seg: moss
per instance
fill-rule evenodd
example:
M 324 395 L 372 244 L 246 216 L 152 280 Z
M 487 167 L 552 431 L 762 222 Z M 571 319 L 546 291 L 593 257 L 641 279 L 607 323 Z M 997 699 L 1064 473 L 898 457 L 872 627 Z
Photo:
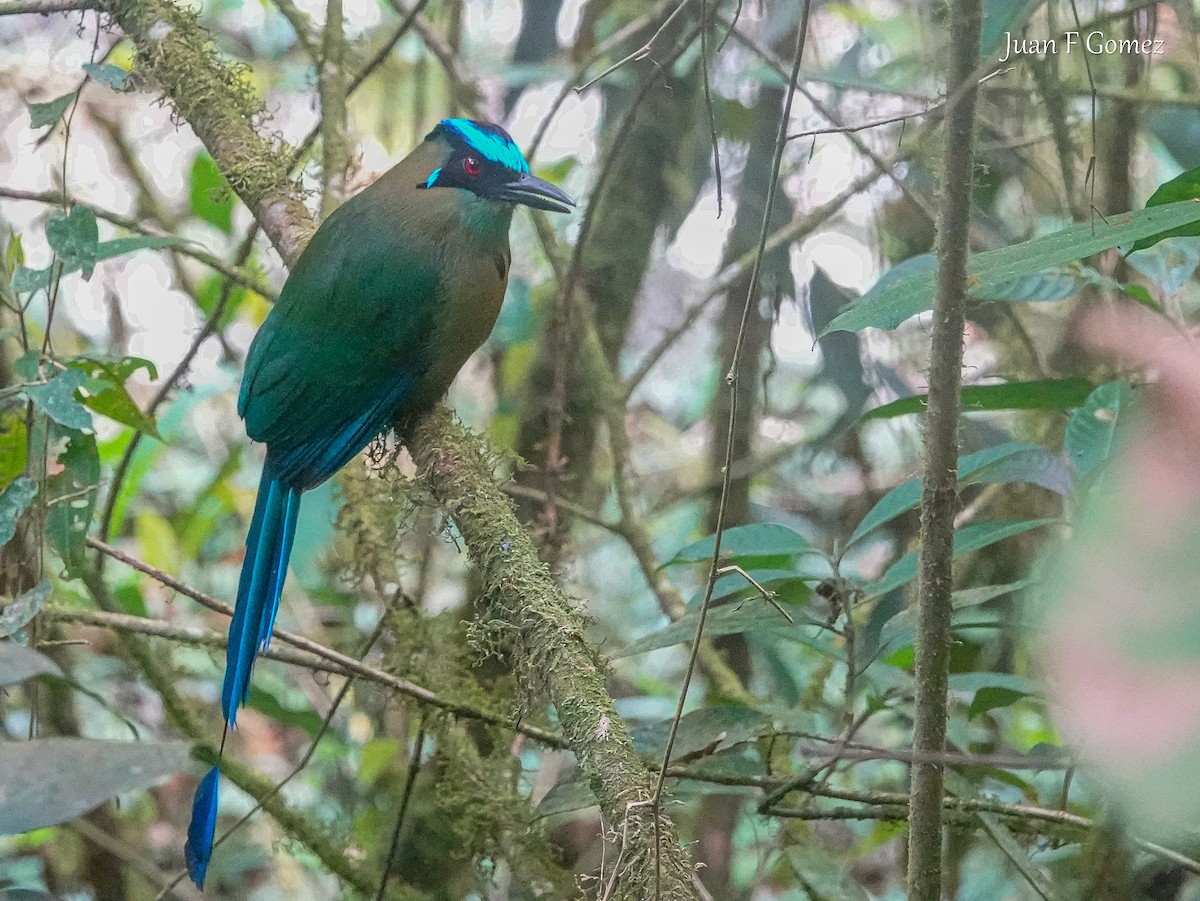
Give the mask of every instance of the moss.
M 596 798 L 618 847 L 618 878 L 610 898 L 641 899 L 653 896 L 655 828 L 651 778 L 635 751 L 629 734 L 604 686 L 604 665 L 583 637 L 586 619 L 562 592 L 514 514 L 511 503 L 492 478 L 493 457 L 442 407 L 417 426 L 410 446 L 423 481 L 457 523 L 471 557 L 480 570 L 488 613 L 473 637 L 486 651 L 501 649 L 511 656 L 515 669 L 527 685 L 542 687 L 555 707 L 565 735 Z M 668 819 L 660 815 L 657 832 L 661 837 L 661 901 L 693 898 L 689 867 Z
M 225 60 L 215 48 L 208 33 L 200 25 L 194 12 L 160 0 L 109 0 L 102 8 L 136 44 L 136 73 L 142 82 L 161 91 L 178 119 L 189 124 L 214 157 L 233 191 L 250 207 L 285 259 L 293 262 L 311 230 L 311 220 L 295 185 L 290 181 L 285 153 L 256 130 L 255 123 L 265 119 L 264 107 L 250 85 L 245 66 Z

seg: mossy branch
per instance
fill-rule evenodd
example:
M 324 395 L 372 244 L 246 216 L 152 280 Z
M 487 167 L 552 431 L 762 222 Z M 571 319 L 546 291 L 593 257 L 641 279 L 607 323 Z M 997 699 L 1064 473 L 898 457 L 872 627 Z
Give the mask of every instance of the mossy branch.
M 493 477 L 494 457 L 447 411 L 440 407 L 417 427 L 410 447 L 423 480 L 457 524 L 472 560 L 480 570 L 492 618 L 482 623 L 476 636 L 483 642 L 497 640 L 512 654 L 519 673 L 542 686 L 555 707 L 565 735 L 604 814 L 621 856 L 614 868 L 622 875 L 610 897 L 643 900 L 651 895 L 654 876 L 654 833 L 651 780 L 604 685 L 604 664 L 583 636 L 585 620 L 562 592 L 515 515 L 511 501 L 500 491 Z M 663 852 L 662 899 L 694 898 L 690 875 L 671 823 L 662 816 Z
M 583 636 L 583 620 L 539 561 L 530 541 L 492 475 L 491 457 L 484 444 L 440 409 L 418 426 L 409 445 L 435 497 L 453 516 L 490 593 L 496 626 L 508 634 L 522 672 L 542 685 L 557 711 L 566 736 L 602 808 L 621 852 L 611 898 L 643 899 L 654 877 L 652 782 L 604 686 L 603 664 Z M 166 94 L 180 118 L 188 122 L 288 265 L 294 263 L 315 225 L 287 171 L 287 155 L 256 131 L 253 120 L 262 112 L 239 68 L 221 59 L 193 14 L 163 0 L 106 0 L 102 7 L 135 43 L 140 76 Z M 670 823 L 661 817 L 663 899 L 694 899 L 689 867 Z

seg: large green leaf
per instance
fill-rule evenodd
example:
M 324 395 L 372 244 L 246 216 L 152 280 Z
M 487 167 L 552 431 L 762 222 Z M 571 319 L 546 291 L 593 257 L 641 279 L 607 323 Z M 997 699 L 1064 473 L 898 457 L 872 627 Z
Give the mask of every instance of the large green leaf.
M 991 385 L 978 385 L 963 387 L 961 394 L 962 413 L 967 413 L 994 410 L 1026 409 L 1051 410 L 1065 410 L 1081 406 L 1095 387 L 1090 381 L 1081 377 L 1020 382 L 1007 382 Z M 861 420 L 882 419 L 924 412 L 928 394 L 918 394 L 875 407 L 862 415 Z
M 1131 385 L 1125 381 L 1112 381 L 1099 386 L 1091 394 L 1083 407 L 1074 413 L 1068 422 L 1064 439 L 1064 450 L 1079 476 L 1085 476 L 1094 470 L 1111 455 L 1118 432 L 1118 428 L 1129 409 L 1133 396 Z
M 959 616 L 965 611 L 970 611 L 992 600 L 1023 590 L 1033 583 L 1029 579 L 1003 585 L 985 586 L 959 590 L 952 593 L 951 603 L 954 628 L 977 625 L 987 620 L 964 622 Z M 885 622 L 879 633 L 878 646 L 885 651 L 913 643 L 917 629 L 917 611 L 912 607 L 901 610 Z
M 1107 220 L 1074 224 L 1057 232 L 1004 248 L 973 255 L 968 264 L 971 296 L 980 299 L 991 299 L 1002 286 L 1054 266 L 1060 266 L 1118 246 L 1131 244 L 1143 238 L 1200 221 L 1200 202 L 1187 200 L 1111 217 Z M 834 319 L 822 334 L 837 330 L 858 331 L 868 327 L 894 329 L 907 319 L 932 307 L 934 271 L 927 269 L 895 280 L 882 289 L 872 288 L 860 302 Z
M 46 738 L 29 741 L 0 743 L 0 835 L 19 834 L 71 820 L 119 794 L 148 787 L 184 769 L 188 763 L 191 746 L 186 742 L 131 742 L 68 738 Z
M 870 897 L 849 872 L 845 862 L 838 860 L 830 851 L 822 849 L 815 845 L 792 845 L 786 848 L 786 856 L 806 890 L 804 896 L 811 898 L 832 899 L 839 901 L 870 901 Z
M 0 687 L 12 686 L 31 678 L 44 674 L 61 675 L 61 671 L 55 663 L 44 655 L 24 646 L 11 641 L 1 641 L 0 646 Z
M 727 558 L 793 556 L 818 552 L 800 535 L 789 527 L 778 524 L 767 523 L 736 526 L 723 531 L 721 545 L 721 556 Z M 706 561 L 711 558 L 715 543 L 715 535 L 711 535 L 683 547 L 666 565 Z
M 987 547 L 998 542 L 1034 529 L 1058 523 L 1055 519 L 1013 521 L 1000 520 L 971 523 L 956 531 L 954 537 L 954 553 L 955 557 Z M 878 582 L 865 586 L 866 594 L 871 597 L 881 596 L 906 584 L 916 578 L 918 571 L 918 552 L 914 551 L 903 556 L 892 565 Z
M 1152 194 L 1146 204 L 1147 209 L 1181 201 L 1200 201 L 1200 168 L 1192 168 L 1160 185 Z M 1140 251 L 1148 248 L 1165 238 L 1200 235 L 1200 221 L 1175 226 L 1140 239 L 1133 244 L 1133 251 Z
M 740 705 L 716 705 L 703 707 L 689 712 L 681 718 L 672 752 L 674 761 L 705 750 L 716 744 L 723 748 L 750 741 L 774 731 L 774 717 L 765 712 Z M 661 756 L 665 748 L 671 725 L 670 719 L 632 729 L 632 738 L 639 753 Z
M 93 515 L 100 472 L 99 458 L 94 435 L 74 431 L 68 435 L 66 448 L 57 460 L 62 469 L 46 480 L 47 501 L 49 508 L 46 529 L 46 537 L 62 559 L 68 576 L 79 577 L 86 566 L 86 533 Z
M 745 633 L 783 638 L 801 643 L 841 659 L 840 652 L 810 636 L 801 621 L 813 624 L 801 611 L 789 610 L 797 624 L 793 625 L 766 601 L 760 598 L 752 598 L 745 601 L 725 604 L 710 610 L 705 625 L 705 636 L 709 637 Z M 635 641 L 617 653 L 618 657 L 630 656 L 679 644 L 690 644 L 695 634 L 698 611 L 690 611 L 678 620 L 661 629 Z
M 1070 490 L 1070 475 L 1060 456 L 1039 445 L 1015 442 L 1011 442 L 959 457 L 959 484 L 1032 483 L 1064 495 Z M 891 490 L 870 509 L 853 532 L 847 544 L 852 545 L 894 518 L 916 507 L 920 500 L 921 484 L 915 476 Z

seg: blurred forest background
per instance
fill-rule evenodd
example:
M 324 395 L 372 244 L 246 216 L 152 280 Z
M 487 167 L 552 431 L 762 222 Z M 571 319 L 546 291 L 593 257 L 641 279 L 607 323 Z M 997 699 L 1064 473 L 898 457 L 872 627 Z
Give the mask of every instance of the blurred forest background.
M 667 754 L 664 857 L 697 868 L 662 898 L 903 900 L 911 765 L 945 764 L 944 896 L 964 901 L 1200 899 L 1200 671 L 1197 309 L 1200 304 L 1200 21 L 1194 1 L 985 0 L 969 231 L 935 240 L 952 35 L 943 2 L 812 2 L 799 80 L 788 84 L 804 3 L 780 0 L 0 0 L 0 687 L 0 895 L 8 899 L 198 899 L 180 872 L 192 789 L 216 750 L 224 637 L 261 461 L 234 411 L 243 358 L 312 222 L 397 161 L 446 114 L 491 119 L 508 127 L 538 173 L 582 200 L 573 216 L 516 215 L 510 288 L 498 328 L 457 380 L 448 404 L 485 445 L 442 416 L 430 447 L 396 455 L 386 440 L 306 499 L 276 637 L 227 749 L 219 837 L 204 896 L 233 899 L 382 898 L 429 901 L 644 897 L 648 824 L 628 803 L 654 791 Z M 966 239 L 972 255 L 962 397 L 946 752 L 912 751 L 921 443 L 937 244 Z M 783 110 L 790 107 L 765 255 L 757 255 Z M 597 687 L 607 664 L 594 729 L 578 731 L 575 689 Z M 1011 53 L 1010 39 L 1057 39 L 1056 52 Z M 509 496 L 545 569 L 514 530 L 498 493 Z

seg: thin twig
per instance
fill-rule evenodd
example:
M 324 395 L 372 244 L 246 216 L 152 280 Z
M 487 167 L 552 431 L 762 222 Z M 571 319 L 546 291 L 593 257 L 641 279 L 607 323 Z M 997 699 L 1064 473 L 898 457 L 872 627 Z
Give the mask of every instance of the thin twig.
M 286 662 L 317 669 L 328 669 L 328 664 L 333 664 L 341 675 L 357 675 L 420 701 L 458 715 L 513 729 L 556 749 L 567 748 L 565 740 L 544 730 L 442 698 L 430 690 L 387 673 L 300 635 L 276 628 L 271 636 L 293 647 L 315 656 L 322 664 L 305 657 L 297 657 L 277 648 L 268 648 L 263 654 Z M 227 638 L 203 630 L 178 627 L 145 618 L 69 608 L 53 608 L 58 619 L 96 624 L 129 631 L 220 647 L 226 644 Z M 188 586 L 166 573 L 89 536 L 89 545 L 143 573 L 219 614 L 232 617 L 232 608 L 215 598 Z
M 692 0 L 682 0 L 643 46 L 619 60 L 591 79 L 574 89 L 576 93 L 581 93 L 630 62 L 637 61 L 649 57 L 656 40 L 683 11 Z M 659 69 L 665 68 L 668 64 L 658 64 Z
M 750 276 L 747 295 L 726 381 L 730 394 L 730 407 L 726 448 L 725 473 L 718 505 L 713 552 L 710 561 L 704 596 L 698 614 L 695 633 L 677 704 L 664 750 L 662 766 L 656 783 L 653 801 L 655 813 L 660 809 L 666 776 L 696 662 L 706 620 L 710 608 L 720 562 L 720 553 L 731 481 L 731 472 L 737 412 L 737 381 L 748 318 L 757 296 L 759 277 L 766 250 L 774 204 L 777 193 L 787 132 L 806 40 L 812 0 L 805 0 L 797 30 L 795 50 L 775 147 L 757 250 Z M 655 898 L 659 897 L 659 861 L 661 857 L 661 838 L 657 831 L 658 819 L 656 815 L 655 860 L 656 877 Z
M 45 15 L 54 13 L 82 11 L 96 8 L 97 4 L 96 0 L 9 0 L 9 2 L 0 2 L 0 16 L 32 14 L 38 14 Z
M 13 200 L 34 202 L 61 207 L 65 205 L 86 208 L 98 218 L 135 233 L 148 236 L 159 236 L 134 219 L 64 195 L 58 191 L 30 191 L 0 186 L 0 198 Z M 271 300 L 275 299 L 276 291 L 256 276 L 236 266 L 232 266 L 192 242 L 166 247 L 170 252 L 189 257 L 219 273 L 235 283 L 251 289 Z
M 387 855 L 384 859 L 379 888 L 374 901 L 383 901 L 390 876 L 391 867 L 397 853 L 407 811 L 421 766 L 421 761 L 426 735 L 426 725 L 423 718 L 418 728 L 413 754 L 410 762 Z

